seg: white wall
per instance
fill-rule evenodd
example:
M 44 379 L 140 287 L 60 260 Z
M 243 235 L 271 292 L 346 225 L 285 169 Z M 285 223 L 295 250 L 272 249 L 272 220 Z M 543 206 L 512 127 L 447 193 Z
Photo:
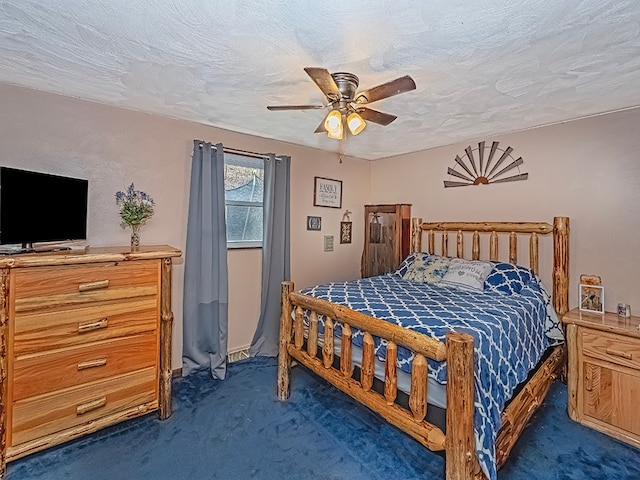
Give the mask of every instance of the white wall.
M 194 139 L 205 140 L 244 150 L 291 155 L 291 260 L 292 278 L 298 287 L 334 279 L 356 278 L 359 274 L 359 260 L 363 242 L 362 229 L 363 206 L 369 199 L 370 163 L 346 157 L 342 165 L 335 154 L 192 123 L 103 105 L 22 88 L 0 84 L 0 165 L 89 179 L 88 243 L 92 245 L 129 245 L 129 232 L 121 229 L 114 194 L 132 183 L 153 196 L 156 202 L 156 214 L 141 231 L 141 244 L 169 244 L 184 250 L 185 243 L 191 155 Z M 250 344 L 256 326 L 260 300 L 260 249 L 229 252 L 230 302 L 229 350 L 233 350 Z M 342 180 L 344 193 L 343 206 L 354 212 L 354 238 L 352 245 L 339 245 L 337 236 L 342 210 L 313 207 L 313 176 L 321 176 Z M 172 368 L 181 367 L 183 259 L 176 259 L 174 264 L 173 305 L 175 320 Z M 322 232 L 306 232 L 306 215 L 322 215 Z M 335 252 L 322 252 L 322 235 L 335 234 Z
M 632 313 L 640 314 L 640 282 L 638 278 L 640 263 L 640 153 L 640 108 L 492 138 L 481 138 L 465 143 L 372 162 L 372 202 L 407 202 L 413 204 L 412 214 L 426 221 L 476 220 L 495 221 L 551 221 L 554 216 L 569 216 L 571 220 L 570 259 L 570 307 L 578 306 L 577 284 L 581 273 L 601 275 L 605 288 L 605 308 L 614 312 L 618 301 L 632 304 Z M 455 155 L 463 156 L 467 145 L 477 146 L 478 140 L 499 141 L 501 148 L 512 147 L 514 157 L 522 156 L 524 163 L 520 171 L 529 173 L 529 180 L 509 183 L 444 189 L 447 167 L 453 167 Z M 540 255 L 550 258 L 552 247 L 547 240 Z M 551 265 L 548 261 L 544 268 L 548 274 Z

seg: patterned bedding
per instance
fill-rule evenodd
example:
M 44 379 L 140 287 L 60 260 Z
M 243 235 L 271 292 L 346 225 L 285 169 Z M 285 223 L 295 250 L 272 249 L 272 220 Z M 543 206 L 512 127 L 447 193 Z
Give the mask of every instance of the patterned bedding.
M 539 279 L 526 284 L 518 294 L 509 295 L 494 291 L 469 291 L 454 287 L 407 281 L 398 273 L 345 282 L 336 282 L 303 289 L 301 293 L 324 299 L 444 341 L 446 333 L 454 331 L 474 336 L 475 388 L 475 409 L 474 428 L 479 462 L 489 479 L 496 480 L 495 451 L 495 440 L 501 424 L 501 412 L 518 384 L 525 380 L 530 370 L 538 363 L 546 349 L 559 341 L 549 337 L 558 337 L 557 319 L 550 316 L 550 300 Z M 429 376 L 442 384 L 446 384 L 446 363 L 429 360 Z M 398 367 L 410 374 L 412 356 L 408 350 L 398 346 Z M 378 358 L 384 362 L 387 342 L 375 339 L 375 351 Z M 362 332 L 354 330 L 352 344 L 362 347 Z M 340 336 L 340 326 L 336 325 L 336 335 Z

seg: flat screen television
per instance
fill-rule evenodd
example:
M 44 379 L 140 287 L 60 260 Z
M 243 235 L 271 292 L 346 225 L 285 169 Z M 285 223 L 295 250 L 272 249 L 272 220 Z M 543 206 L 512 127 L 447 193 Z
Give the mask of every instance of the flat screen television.
M 86 240 L 87 222 L 88 180 L 67 177 L 0 166 L 0 245 L 19 244 L 25 249 L 32 249 L 35 242 L 58 242 L 76 240 Z

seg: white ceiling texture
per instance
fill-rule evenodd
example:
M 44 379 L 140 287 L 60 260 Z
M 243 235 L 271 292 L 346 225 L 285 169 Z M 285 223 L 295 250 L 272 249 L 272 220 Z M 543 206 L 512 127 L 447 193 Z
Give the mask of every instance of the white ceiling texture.
M 501 134 L 640 105 L 640 0 L 243 0 L 1 0 L 0 5 L 0 81 L 117 106 L 189 120 L 241 132 L 373 160 L 459 142 L 484 139 Z M 318 67 L 357 74 L 361 91 L 408 74 L 416 81 L 417 89 L 368 105 L 399 118 L 386 127 L 369 122 L 362 134 L 340 142 L 313 132 L 329 110 L 268 111 L 266 105 L 327 104 L 326 98 L 302 67 Z

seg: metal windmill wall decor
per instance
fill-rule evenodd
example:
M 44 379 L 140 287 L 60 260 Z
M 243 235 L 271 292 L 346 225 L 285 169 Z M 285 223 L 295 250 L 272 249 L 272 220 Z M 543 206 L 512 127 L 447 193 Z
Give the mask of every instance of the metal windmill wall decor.
M 522 156 L 515 159 L 511 155 L 513 148 L 509 146 L 505 149 L 499 148 L 499 142 L 495 141 L 488 148 L 483 141 L 478 143 L 478 148 L 466 147 L 464 156 L 456 155 L 455 160 L 456 166 L 446 169 L 450 179 L 444 181 L 444 188 L 498 183 L 524 180 L 528 179 L 528 173 L 520 173 L 520 167 L 523 163 Z M 461 180 L 451 180 L 452 176 Z M 494 161 L 498 151 L 499 158 Z M 518 174 L 513 175 L 516 169 Z M 490 149 L 487 154 L 486 148 Z M 460 171 L 455 169 L 459 167 Z

